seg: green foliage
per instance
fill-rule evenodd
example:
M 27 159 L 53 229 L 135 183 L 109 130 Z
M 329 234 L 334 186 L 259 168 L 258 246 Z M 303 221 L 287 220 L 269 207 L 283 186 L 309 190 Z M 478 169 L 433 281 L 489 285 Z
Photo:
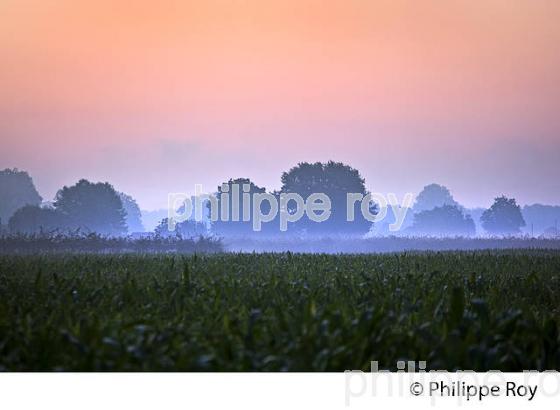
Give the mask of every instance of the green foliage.
M 347 369 L 369 370 L 371 360 L 378 360 L 381 368 L 395 368 L 397 360 L 426 360 L 429 369 L 458 369 L 518 371 L 524 369 L 560 369 L 559 315 L 558 298 L 560 291 L 560 252 L 535 250 L 523 251 L 434 252 L 373 255 L 232 254 L 198 255 L 72 255 L 0 256 L 0 368 L 5 370 L 146 371 L 341 371 Z

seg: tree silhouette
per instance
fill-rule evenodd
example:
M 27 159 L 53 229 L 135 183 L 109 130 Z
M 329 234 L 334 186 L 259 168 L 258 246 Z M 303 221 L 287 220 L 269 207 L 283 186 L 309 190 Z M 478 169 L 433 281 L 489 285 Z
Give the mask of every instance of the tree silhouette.
M 433 209 L 437 207 L 441 207 L 447 205 L 461 207 L 454 199 L 451 193 L 447 187 L 434 183 L 424 187 L 422 191 L 417 195 L 413 210 L 415 213 Z
M 483 213 L 481 217 L 482 226 L 489 234 L 504 235 L 510 235 L 519 234 L 521 231 L 521 227 L 526 225 L 519 206 L 513 198 L 508 198 L 504 196 L 496 197 L 492 206 Z
M 119 194 L 124 210 L 126 214 L 125 220 L 127 227 L 129 233 L 138 232 L 144 232 L 144 227 L 142 221 L 142 215 L 139 207 L 136 201 L 130 196 L 121 192 Z
M 442 236 L 475 236 L 476 230 L 474 222 L 470 215 L 466 215 L 457 206 L 446 205 L 427 210 L 414 214 L 414 221 L 410 231 L 415 235 Z
M 14 168 L 15 169 L 5 169 L 0 172 L 0 224 L 8 224 L 9 220 L 16 210 L 26 205 L 40 205 L 42 198 L 38 193 L 31 178 L 28 173 Z
M 266 189 L 255 185 L 249 178 L 236 178 L 224 183 L 218 187 L 217 197 L 218 203 L 218 220 L 212 223 L 212 230 L 218 235 L 249 235 L 254 234 L 252 220 L 253 193 L 265 193 Z M 249 210 L 249 221 L 243 221 L 243 209 L 247 207 Z M 269 209 L 268 203 L 264 202 L 260 205 L 263 213 L 268 213 Z M 237 196 L 238 206 L 238 213 L 233 213 L 233 203 L 236 195 Z M 222 217 L 224 209 L 228 211 L 226 221 Z M 247 204 L 245 198 L 245 194 L 249 194 L 249 201 Z M 224 198 L 228 200 L 228 208 L 225 208 Z M 208 206 L 212 206 L 209 202 Z
M 313 234 L 366 234 L 373 224 L 364 218 L 358 204 L 355 204 L 355 219 L 351 222 L 347 222 L 347 193 L 360 194 L 364 196 L 368 194 L 365 185 L 365 181 L 357 170 L 340 162 L 330 161 L 326 163 L 311 163 L 303 162 L 283 173 L 281 179 L 282 185 L 280 193 L 297 193 L 305 200 L 313 193 L 324 193 L 331 199 L 331 215 L 326 221 L 319 223 L 309 220 L 306 215 L 299 221 L 295 223 L 296 230 L 303 231 Z M 371 205 L 370 210 L 373 214 L 377 209 L 375 205 Z
M 121 235 L 126 233 L 125 211 L 119 195 L 109 183 L 92 183 L 82 178 L 76 185 L 69 187 L 64 187 L 57 193 L 54 205 L 56 210 L 60 211 L 69 218 L 71 224 L 78 227 L 83 230 L 97 233 L 105 235 Z
M 44 208 L 34 205 L 26 205 L 16 211 L 10 219 L 9 224 L 9 230 L 13 233 L 22 233 L 27 234 L 65 232 L 71 229 L 71 225 L 68 218 L 62 213 L 52 208 Z
M 157 236 L 166 237 L 175 236 L 173 237 L 188 238 L 192 238 L 207 234 L 207 228 L 205 222 L 198 222 L 194 220 L 189 220 L 178 223 L 176 223 L 174 228 L 171 232 L 169 229 L 168 218 L 163 218 L 160 222 L 154 231 Z

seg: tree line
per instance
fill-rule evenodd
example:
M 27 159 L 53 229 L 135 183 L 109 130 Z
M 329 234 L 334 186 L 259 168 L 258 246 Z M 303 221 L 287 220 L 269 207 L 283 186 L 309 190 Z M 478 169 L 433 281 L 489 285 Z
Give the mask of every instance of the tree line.
M 359 171 L 341 162 L 301 162 L 281 175 L 281 189 L 271 193 L 276 196 L 284 193 L 297 193 L 305 199 L 313 193 L 325 193 L 331 200 L 331 216 L 321 224 L 303 218 L 289 227 L 290 234 L 305 235 L 338 235 L 361 236 L 372 232 L 416 236 L 474 236 L 476 232 L 475 221 L 468 211 L 456 201 L 447 187 L 436 184 L 427 185 L 417 196 L 415 202 L 408 212 L 405 225 L 400 232 L 390 233 L 383 230 L 392 220 L 387 220 L 375 226 L 361 215 L 352 222 L 346 220 L 346 193 L 370 194 Z M 0 225 L 11 233 L 94 232 L 102 235 L 117 236 L 143 231 L 141 212 L 135 200 L 130 196 L 117 190 L 108 182 L 96 183 L 83 179 L 71 186 L 65 186 L 59 190 L 51 203 L 44 203 L 27 172 L 14 169 L 0 170 Z M 518 235 L 526 224 L 520 207 L 514 198 L 499 195 L 489 209 L 484 209 L 479 218 L 481 225 L 488 235 Z M 172 232 L 167 231 L 168 221 L 162 220 L 155 230 L 156 235 L 174 235 L 191 236 L 211 233 L 221 236 L 245 236 L 254 235 L 250 221 L 235 221 L 229 218 L 208 224 L 191 220 L 177 224 Z M 266 188 L 258 186 L 248 178 L 233 178 L 216 187 L 218 206 L 225 188 L 226 195 L 234 195 L 233 185 L 246 186 L 249 194 L 266 192 Z M 269 236 L 279 234 L 276 223 L 267 223 L 258 235 Z M 252 195 L 245 197 L 241 194 L 238 199 L 242 209 L 246 197 L 251 202 Z M 376 204 L 371 204 L 371 212 L 381 211 Z
M 124 235 L 129 232 L 142 231 L 141 212 L 135 200 L 130 196 L 121 192 L 117 192 L 110 183 L 93 183 L 84 179 L 69 187 L 65 186 L 57 192 L 53 202 L 43 203 L 28 173 L 17 169 L 6 169 L 0 172 L 0 223 L 7 226 L 7 230 L 12 233 L 68 233 L 72 232 L 97 233 L 101 235 L 115 236 Z

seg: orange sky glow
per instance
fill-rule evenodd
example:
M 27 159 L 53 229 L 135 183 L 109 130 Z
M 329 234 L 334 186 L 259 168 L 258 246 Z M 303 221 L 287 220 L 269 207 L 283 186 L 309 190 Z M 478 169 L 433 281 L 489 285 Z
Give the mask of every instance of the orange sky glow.
M 142 208 L 151 209 L 165 206 L 168 192 L 192 191 L 196 182 L 209 191 L 230 177 L 247 177 L 270 189 L 278 189 L 280 173 L 300 161 L 342 160 L 361 170 L 371 190 L 381 192 L 418 192 L 426 183 L 437 182 L 449 186 L 456 198 L 467 206 L 488 205 L 494 196 L 503 193 L 517 197 L 521 203 L 560 202 L 560 23 L 560 2 L 553 0 L 331 0 L 130 1 L 112 0 L 1 0 L 0 11 L 0 167 L 18 167 L 29 171 L 44 199 L 51 199 L 58 188 L 82 177 L 109 182 L 137 198 Z

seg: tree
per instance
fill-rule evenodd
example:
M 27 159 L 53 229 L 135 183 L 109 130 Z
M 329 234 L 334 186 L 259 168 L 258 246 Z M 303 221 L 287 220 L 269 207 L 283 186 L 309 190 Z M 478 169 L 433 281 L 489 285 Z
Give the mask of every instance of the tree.
M 54 206 L 56 210 L 61 212 L 69 218 L 71 224 L 87 231 L 94 232 L 105 235 L 121 235 L 126 233 L 125 211 L 119 195 L 109 183 L 92 183 L 82 178 L 76 185 L 69 187 L 63 187 L 56 195 Z
M 144 227 L 142 221 L 142 215 L 139 207 L 136 201 L 130 196 L 121 192 L 119 195 L 126 215 L 125 219 L 127 227 L 129 233 L 136 232 L 144 232 Z
M 513 235 L 521 233 L 521 227 L 525 226 L 525 222 L 521 212 L 521 208 L 517 204 L 515 199 L 502 196 L 496 198 L 492 206 L 488 209 L 484 211 L 481 217 L 482 226 L 489 234 L 504 235 Z
M 331 214 L 328 219 L 320 223 L 311 221 L 306 215 L 295 223 L 296 230 L 314 234 L 344 234 L 363 235 L 370 230 L 372 223 L 363 217 L 359 204 L 354 204 L 355 210 L 355 219 L 351 222 L 347 221 L 347 194 L 359 194 L 364 196 L 369 194 L 365 186 L 365 181 L 357 170 L 340 162 L 330 161 L 326 163 L 311 163 L 303 162 L 283 173 L 281 179 L 282 185 L 280 193 L 297 193 L 306 201 L 311 194 L 318 193 L 326 194 L 331 200 Z M 377 207 L 371 203 L 369 210 L 373 215 L 376 211 Z
M 451 193 L 447 187 L 434 183 L 424 187 L 417 197 L 413 209 L 415 213 L 433 209 L 437 207 L 441 207 L 447 205 L 461 207 L 454 199 Z
M 9 228 L 10 232 L 15 233 L 33 234 L 38 233 L 44 233 L 63 232 L 71 229 L 68 218 L 61 212 L 51 208 L 44 208 L 34 205 L 26 205 L 15 212 L 9 220 Z
M 254 194 L 261 193 L 265 193 L 266 189 L 258 186 L 252 182 L 249 178 L 236 178 L 224 183 L 218 187 L 217 198 L 217 212 L 218 218 L 212 225 L 212 230 L 219 235 L 249 235 L 253 234 L 252 212 Z M 268 203 L 264 202 L 260 205 L 263 213 L 268 213 L 270 208 Z M 248 218 L 244 218 L 244 209 L 249 211 Z M 222 217 L 223 214 L 227 214 L 227 218 Z M 237 204 L 234 213 L 234 203 Z M 207 206 L 212 207 L 211 202 Z
M 27 172 L 19 170 L 15 169 L 5 169 L 0 172 L 0 224 L 7 224 L 9 220 L 16 210 L 26 205 L 40 205 L 42 200 L 35 187 L 33 181 Z
M 176 223 L 174 229 L 170 231 L 169 228 L 169 218 L 165 218 L 160 221 L 154 232 L 157 236 L 166 237 L 174 236 L 184 238 L 191 238 L 196 237 L 207 234 L 207 230 L 205 222 L 200 222 L 193 220 L 189 220 L 178 223 Z
M 416 235 L 441 236 L 474 236 L 476 232 L 475 224 L 470 215 L 465 215 L 461 209 L 456 206 L 446 205 L 427 210 L 414 214 L 414 221 L 410 231 Z

